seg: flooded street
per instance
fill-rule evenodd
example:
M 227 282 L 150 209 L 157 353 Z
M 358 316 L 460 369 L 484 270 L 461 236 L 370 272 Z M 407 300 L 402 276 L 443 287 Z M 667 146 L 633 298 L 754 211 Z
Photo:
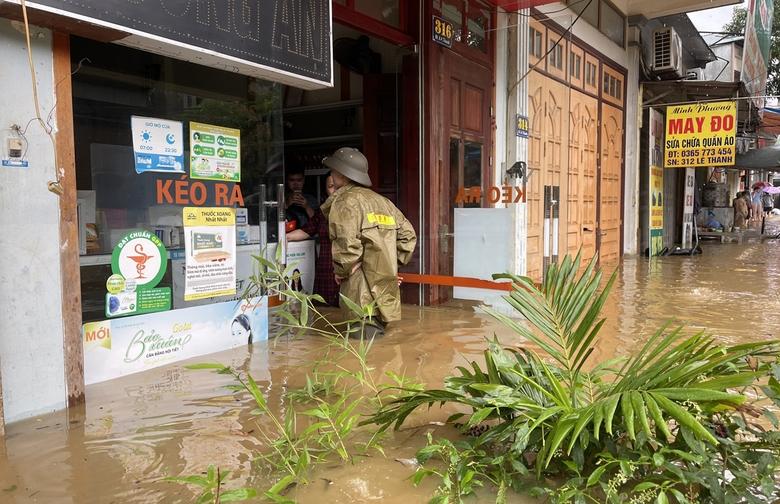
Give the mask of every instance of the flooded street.
M 232 472 L 227 486 L 269 487 L 269 482 L 253 468 L 253 459 L 263 446 L 257 431 L 264 424 L 250 414 L 249 399 L 238 400 L 222 387 L 231 383 L 231 377 L 183 369 L 184 362 L 88 387 L 86 406 L 9 425 L 4 446 L 0 446 L 0 503 L 114 503 L 194 502 L 194 493 L 185 486 L 161 481 L 162 477 L 198 474 L 211 464 Z M 650 262 L 642 258 L 627 258 L 620 266 L 619 277 L 605 312 L 608 322 L 597 345 L 597 360 L 629 352 L 670 319 L 695 329 L 706 329 L 723 342 L 732 343 L 780 337 L 775 315 L 780 312 L 780 242 L 744 244 L 705 244 L 703 256 L 663 257 Z M 404 321 L 375 343 L 369 358 L 379 375 L 391 369 L 434 387 L 457 365 L 480 357 L 485 338 L 496 334 L 507 346 L 520 343 L 519 339 L 487 316 L 469 309 L 449 307 L 426 308 L 404 307 Z M 415 488 L 408 479 L 415 469 L 395 459 L 410 459 L 425 442 L 425 431 L 438 428 L 429 422 L 445 420 L 447 413 L 433 408 L 430 413 L 411 417 L 407 428 L 393 435 L 385 444 L 386 457 L 357 458 L 354 465 L 327 465 L 319 468 L 308 486 L 293 489 L 288 496 L 304 503 L 345 502 L 426 502 L 436 487 L 433 479 Z M 312 336 L 291 341 L 265 342 L 190 361 L 195 362 L 220 362 L 251 372 L 266 393 L 273 408 L 284 410 L 287 392 L 303 384 L 305 370 L 322 355 L 322 341 Z

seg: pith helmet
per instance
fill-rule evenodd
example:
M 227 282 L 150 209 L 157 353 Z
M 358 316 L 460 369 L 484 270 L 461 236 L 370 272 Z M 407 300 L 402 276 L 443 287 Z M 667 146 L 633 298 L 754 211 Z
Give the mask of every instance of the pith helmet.
M 368 172 L 368 162 L 365 156 L 357 149 L 349 147 L 342 147 L 333 154 L 323 160 L 323 164 L 329 168 L 340 173 L 349 179 L 359 184 L 367 187 L 371 186 L 371 182 Z

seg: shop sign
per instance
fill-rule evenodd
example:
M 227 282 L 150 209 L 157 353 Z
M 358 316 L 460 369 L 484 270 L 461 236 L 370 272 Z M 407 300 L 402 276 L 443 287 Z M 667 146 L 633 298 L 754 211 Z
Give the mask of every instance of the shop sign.
M 183 212 L 183 219 L 185 238 L 185 289 L 184 300 L 188 301 L 212 297 L 236 295 L 236 243 L 235 212 L 234 208 L 204 207 L 184 207 Z
M 150 369 L 178 361 L 245 345 L 250 339 L 254 342 L 268 340 L 268 322 L 267 297 L 244 300 L 226 302 L 145 315 L 124 319 L 118 319 L 87 323 L 83 325 L 84 370 L 86 384 L 91 384 Z
M 506 185 L 501 186 L 492 186 L 483 192 L 482 186 L 461 187 L 459 188 L 454 201 L 456 204 L 475 203 L 482 203 L 483 196 L 488 204 L 494 204 L 501 203 L 505 204 L 525 202 L 525 194 L 521 187 Z
M 117 32 L 112 39 L 120 44 L 219 69 L 283 83 L 306 89 L 332 87 L 332 19 L 331 0 L 43 0 L 26 0 L 27 8 L 48 12 L 47 18 L 58 16 L 74 19 L 76 24 L 62 19 L 51 21 L 55 26 L 78 25 L 86 33 L 85 22 Z M 18 10 L 18 0 L 0 0 L 0 6 Z
M 438 16 L 432 16 L 432 40 L 437 43 L 448 48 L 451 48 L 454 35 L 454 26 L 449 22 Z
M 759 112 L 763 111 L 765 100 L 766 88 L 771 45 L 774 4 L 773 0 L 749 0 L 746 21 L 745 35 L 741 74 L 741 79 Z
M 194 122 L 190 122 L 190 178 L 195 179 L 215 180 L 233 182 L 241 182 L 241 149 L 240 130 Z
M 181 122 L 154 118 L 131 116 L 131 125 L 136 173 L 151 172 L 184 173 L 183 140 L 183 126 Z
M 718 102 L 668 106 L 666 110 L 666 133 L 664 167 L 669 168 L 706 167 L 735 165 L 736 121 L 737 107 L 734 101 Z
M 112 274 L 106 281 L 106 300 L 105 315 L 109 318 L 171 310 L 171 289 L 167 287 L 156 288 L 163 277 L 167 268 L 168 255 L 164 244 L 155 234 L 145 230 L 129 232 L 120 240 L 113 250 L 111 266 Z
M 520 138 L 529 138 L 529 120 L 527 116 L 518 114 L 516 117 L 516 136 Z
M 662 115 L 658 110 L 650 108 L 649 143 L 649 179 L 648 183 L 649 229 L 649 257 L 658 256 L 664 248 L 663 230 L 664 226 L 664 171 L 661 165 L 663 159 L 664 143 L 664 124 Z

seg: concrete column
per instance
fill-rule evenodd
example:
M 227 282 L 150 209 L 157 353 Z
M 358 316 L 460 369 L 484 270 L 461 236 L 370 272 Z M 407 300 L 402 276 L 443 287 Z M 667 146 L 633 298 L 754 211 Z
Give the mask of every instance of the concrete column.
M 508 97 L 506 139 L 507 152 L 505 165 L 507 170 L 518 161 L 528 164 L 528 138 L 518 138 L 516 132 L 516 125 L 517 115 L 528 116 L 528 86 L 527 82 L 529 22 L 530 10 L 526 9 L 509 16 L 508 42 L 507 89 L 509 93 Z M 527 203 L 512 204 L 514 220 L 514 273 L 524 275 L 527 271 Z M 524 186 L 524 179 L 516 178 L 507 178 L 507 182 L 511 185 Z
M 62 293 L 60 259 L 60 213 L 58 196 L 48 190 L 47 183 L 55 179 L 54 150 L 51 141 L 37 122 L 33 121 L 35 110 L 23 25 L 0 18 L 0 58 L 4 69 L 0 74 L 0 91 L 3 97 L 0 113 L 0 142 L 4 143 L 12 125 L 19 125 L 24 132 L 29 168 L 0 168 L 0 354 L 2 358 L 0 369 L 4 418 L 8 422 L 65 407 L 67 395 L 65 385 L 62 312 Z M 55 106 L 54 93 L 52 35 L 48 30 L 31 27 L 34 65 L 36 72 L 41 112 L 45 119 Z M 79 289 L 80 285 L 71 285 L 67 289 Z
M 627 57 L 627 73 L 625 109 L 626 119 L 626 131 L 624 161 L 624 170 L 623 233 L 624 239 L 623 254 L 638 254 L 640 224 L 639 220 L 640 154 L 640 133 L 642 114 L 639 78 L 639 68 L 640 46 L 629 46 L 626 51 Z

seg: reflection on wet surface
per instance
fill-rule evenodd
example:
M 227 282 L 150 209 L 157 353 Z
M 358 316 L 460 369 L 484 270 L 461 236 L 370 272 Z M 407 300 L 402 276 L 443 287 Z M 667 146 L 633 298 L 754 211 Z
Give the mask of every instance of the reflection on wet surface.
M 178 364 L 88 387 L 86 406 L 9 425 L 4 445 L 0 445 L 0 502 L 112 503 L 192 502 L 194 494 L 184 487 L 160 481 L 164 476 L 200 473 L 211 463 L 232 472 L 229 487 L 248 485 L 266 489 L 268 483 L 253 467 L 253 458 L 263 445 L 257 429 L 263 429 L 263 422 L 250 415 L 247 401 L 238 401 L 224 388 L 232 379 L 203 371 L 186 371 Z M 780 312 L 780 242 L 706 245 L 702 256 L 660 258 L 651 262 L 641 258 L 625 258 L 606 314 L 609 318 L 595 358 L 602 359 L 631 351 L 661 325 L 673 319 L 696 330 L 705 328 L 725 343 L 780 337 L 774 317 Z M 454 366 L 480 357 L 485 338 L 496 334 L 506 344 L 521 344 L 519 339 L 484 315 L 467 309 L 446 307 L 419 309 L 406 306 L 404 321 L 375 343 L 370 359 L 378 374 L 392 369 L 435 387 Z M 434 492 L 433 480 L 414 488 L 408 478 L 415 470 L 395 460 L 411 458 L 424 443 L 425 431 L 437 428 L 428 422 L 443 420 L 448 414 L 435 409 L 411 418 L 409 428 L 395 434 L 386 444 L 386 459 L 378 456 L 357 459 L 354 465 L 326 465 L 320 468 L 309 485 L 293 490 L 290 496 L 302 502 L 424 502 Z M 302 385 L 307 365 L 322 356 L 322 341 L 312 336 L 296 340 L 255 344 L 193 361 L 217 361 L 250 371 L 268 394 L 269 403 L 281 411 L 285 406 L 285 392 Z

